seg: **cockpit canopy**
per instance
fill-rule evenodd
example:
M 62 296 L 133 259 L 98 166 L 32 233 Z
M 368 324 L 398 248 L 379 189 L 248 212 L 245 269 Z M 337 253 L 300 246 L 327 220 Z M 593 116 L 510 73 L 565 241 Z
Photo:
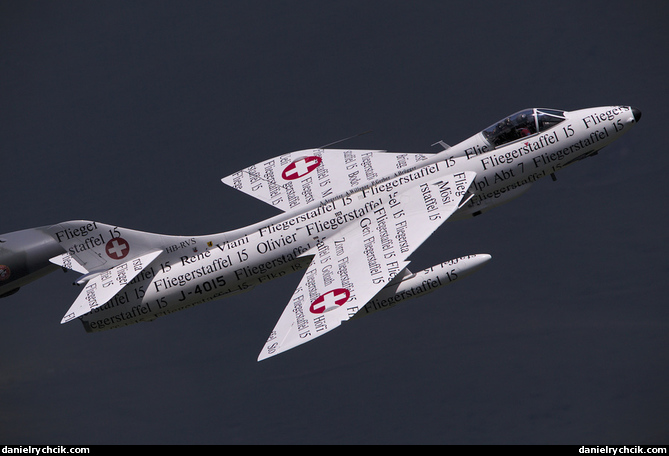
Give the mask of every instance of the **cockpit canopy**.
M 564 111 L 551 109 L 528 109 L 518 112 L 494 124 L 482 131 L 484 138 L 495 148 L 528 136 L 544 131 L 565 120 Z

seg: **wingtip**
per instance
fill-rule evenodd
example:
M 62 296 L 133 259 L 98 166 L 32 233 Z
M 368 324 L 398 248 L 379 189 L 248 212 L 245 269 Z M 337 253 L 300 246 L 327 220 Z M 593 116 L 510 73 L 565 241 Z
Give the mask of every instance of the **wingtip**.
M 77 318 L 77 315 L 73 312 L 69 312 L 62 318 L 61 323 L 62 324 L 68 323 L 69 322 Z
M 265 349 L 263 349 L 259 354 L 257 360 L 257 362 L 260 362 L 273 356 L 279 353 L 277 352 L 279 351 L 270 354 L 265 351 Z

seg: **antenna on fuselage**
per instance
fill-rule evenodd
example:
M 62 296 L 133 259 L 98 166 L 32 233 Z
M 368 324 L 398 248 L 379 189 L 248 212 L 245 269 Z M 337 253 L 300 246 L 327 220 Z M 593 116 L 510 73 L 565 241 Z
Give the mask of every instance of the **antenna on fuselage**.
M 323 149 L 330 146 L 355 138 L 372 132 L 372 130 L 370 130 L 345 138 L 341 139 L 331 143 L 319 147 L 316 149 Z
M 440 140 L 430 146 L 440 145 L 446 150 L 450 148 L 451 146 L 446 143 L 442 140 Z
M 240 170 L 250 176 L 250 177 L 267 182 L 271 184 L 275 184 L 282 188 L 286 188 L 287 184 L 280 184 L 269 180 L 262 176 L 261 176 L 259 172 L 254 174 L 250 172 L 246 169 Z M 343 142 L 372 132 L 372 129 L 364 132 L 345 138 L 339 140 L 319 147 L 316 149 L 323 149 L 329 146 Z M 300 159 L 298 158 L 292 161 L 294 162 Z

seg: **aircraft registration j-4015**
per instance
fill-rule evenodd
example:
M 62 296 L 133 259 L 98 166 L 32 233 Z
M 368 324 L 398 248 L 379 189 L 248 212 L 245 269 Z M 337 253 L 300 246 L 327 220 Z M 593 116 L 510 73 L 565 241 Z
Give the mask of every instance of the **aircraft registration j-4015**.
M 60 267 L 83 274 L 75 281 L 83 288 L 60 323 L 79 319 L 88 332 L 107 330 L 154 319 L 202 303 L 244 292 L 273 279 L 302 269 L 304 275 L 260 353 L 258 360 L 271 357 L 333 330 L 343 322 L 389 308 L 408 299 L 423 295 L 475 272 L 490 260 L 490 254 L 474 254 L 450 260 L 415 273 L 408 270 L 409 256 L 446 221 L 472 217 L 520 196 L 536 181 L 597 152 L 629 130 L 640 119 L 641 111 L 629 106 L 609 106 L 570 111 L 551 109 L 527 109 L 509 116 L 452 147 L 440 142 L 445 150 L 432 154 L 322 148 L 291 152 L 254 165 L 221 179 L 224 183 L 283 211 L 278 215 L 241 229 L 203 236 L 170 236 L 137 231 L 91 221 L 71 221 L 0 235 L 0 296 L 7 297 L 28 283 Z

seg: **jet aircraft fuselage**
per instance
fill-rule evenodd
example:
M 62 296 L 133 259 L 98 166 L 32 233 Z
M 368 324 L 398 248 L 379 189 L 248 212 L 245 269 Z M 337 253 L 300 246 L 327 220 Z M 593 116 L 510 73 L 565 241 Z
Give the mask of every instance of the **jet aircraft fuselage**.
M 474 272 L 491 258 L 487 254 L 470 255 L 439 264 L 415 274 L 407 270 L 408 256 L 447 219 L 455 220 L 475 216 L 525 193 L 534 182 L 595 153 L 627 132 L 640 119 L 640 111 L 630 106 L 609 106 L 568 112 L 551 109 L 527 109 L 507 117 L 458 144 L 435 154 L 355 150 L 315 149 L 289 153 L 252 166 L 222 179 L 227 184 L 278 208 L 284 212 L 256 224 L 231 231 L 203 236 L 170 236 L 146 233 L 90 221 L 71 221 L 0 236 L 0 296 L 8 296 L 27 283 L 60 266 L 83 274 L 76 282 L 84 287 L 62 322 L 79 318 L 88 332 L 106 330 L 156 318 L 209 301 L 251 290 L 256 286 L 301 269 L 307 271 L 258 359 L 263 359 L 307 341 L 338 326 L 340 322 L 390 307 L 404 300 L 425 294 Z

